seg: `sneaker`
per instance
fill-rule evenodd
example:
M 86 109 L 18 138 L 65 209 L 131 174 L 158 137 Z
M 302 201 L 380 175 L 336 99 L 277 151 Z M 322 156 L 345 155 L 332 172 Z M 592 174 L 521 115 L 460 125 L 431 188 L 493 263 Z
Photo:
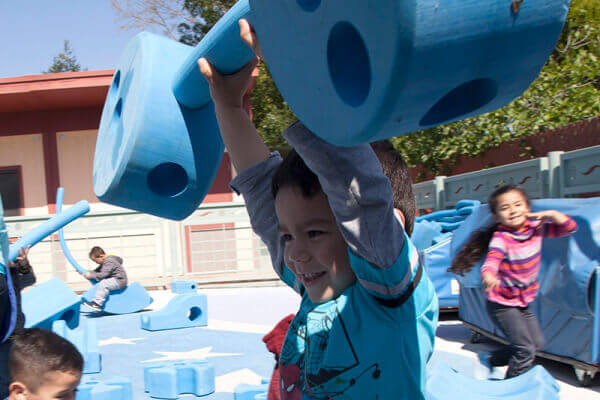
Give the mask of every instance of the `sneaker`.
M 84 304 L 89 307 L 96 311 L 102 311 L 102 306 L 101 306 L 94 301 L 88 302 L 84 300 L 82 300 L 83 304 Z
M 491 363 L 491 353 L 489 352 L 479 352 L 477 355 L 480 363 L 485 367 L 487 368 L 490 374 L 494 373 L 495 369 L 495 368 Z

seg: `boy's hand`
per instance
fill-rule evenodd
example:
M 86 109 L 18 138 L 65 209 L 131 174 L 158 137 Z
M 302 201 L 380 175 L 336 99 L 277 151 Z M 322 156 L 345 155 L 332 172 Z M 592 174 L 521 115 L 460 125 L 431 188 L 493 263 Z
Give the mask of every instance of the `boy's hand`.
M 26 246 L 28 247 L 24 248 L 23 247 L 19 249 L 19 255 L 20 256 L 16 257 L 16 261 L 22 262 L 23 261 L 27 262 L 28 261 L 27 257 L 30 250 L 31 246 Z
M 238 22 L 240 27 L 240 36 L 243 41 L 249 46 L 260 60 L 264 59 L 261 48 L 255 33 L 248 21 L 248 20 L 244 19 L 240 19 Z
M 89 279 L 91 279 L 90 273 L 88 272 L 84 273 L 86 274 L 82 274 L 84 278 Z
M 551 221 L 557 224 L 562 224 L 568 220 L 567 216 L 555 210 L 546 210 L 537 212 L 530 213 L 526 214 L 528 219 L 537 220 L 546 220 Z
M 488 292 L 494 288 L 500 285 L 500 280 L 493 274 L 489 272 L 487 272 L 483 274 L 482 279 L 482 283 L 486 292 Z
M 201 72 L 209 83 L 211 96 L 214 102 L 216 107 L 242 108 L 243 104 L 243 97 L 251 81 L 251 75 L 253 71 L 258 63 L 258 58 L 254 58 L 240 70 L 233 74 L 225 76 L 220 74 L 205 58 L 199 58 L 198 63 Z

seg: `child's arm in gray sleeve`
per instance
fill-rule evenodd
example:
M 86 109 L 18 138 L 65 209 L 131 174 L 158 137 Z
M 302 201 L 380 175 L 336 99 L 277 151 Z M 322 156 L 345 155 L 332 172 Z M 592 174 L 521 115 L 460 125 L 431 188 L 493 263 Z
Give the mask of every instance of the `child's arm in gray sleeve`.
M 273 174 L 282 161 L 278 153 L 273 151 L 267 159 L 240 172 L 230 183 L 232 189 L 243 196 L 250 219 L 253 230 L 264 242 L 270 254 L 273 266 L 276 272 L 284 282 L 298 291 L 299 287 L 290 271 L 285 266 L 283 256 L 283 244 L 280 237 L 278 221 L 276 216 L 274 200 L 271 190 L 271 182 Z

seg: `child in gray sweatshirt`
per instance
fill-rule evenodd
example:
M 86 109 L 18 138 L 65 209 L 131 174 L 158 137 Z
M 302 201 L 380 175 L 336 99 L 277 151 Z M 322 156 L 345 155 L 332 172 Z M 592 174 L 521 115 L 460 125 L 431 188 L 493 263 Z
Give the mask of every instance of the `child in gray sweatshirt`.
M 110 292 L 125 288 L 128 282 L 126 273 L 122 265 L 123 261 L 121 257 L 106 254 L 102 248 L 95 246 L 91 250 L 89 255 L 90 259 L 99 265 L 96 269 L 90 271 L 82 275 L 87 279 L 98 280 L 94 300 L 90 302 L 82 301 L 88 306 L 100 312 Z

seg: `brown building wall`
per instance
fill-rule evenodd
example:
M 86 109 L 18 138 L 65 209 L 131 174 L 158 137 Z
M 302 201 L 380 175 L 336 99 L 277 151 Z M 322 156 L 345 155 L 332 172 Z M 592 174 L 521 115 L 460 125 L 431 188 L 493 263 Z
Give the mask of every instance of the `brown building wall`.
M 497 147 L 490 149 L 486 152 L 475 157 L 461 156 L 456 165 L 452 167 L 448 176 L 460 174 L 503 165 L 545 156 L 551 151 L 570 151 L 593 146 L 600 145 L 600 116 L 592 119 L 572 124 L 553 130 L 538 133 L 513 141 L 503 143 Z M 426 181 L 434 178 L 433 174 L 423 168 L 417 167 L 410 168 L 413 182 L 421 171 L 427 176 L 419 181 Z M 531 147 L 530 151 L 525 148 Z

